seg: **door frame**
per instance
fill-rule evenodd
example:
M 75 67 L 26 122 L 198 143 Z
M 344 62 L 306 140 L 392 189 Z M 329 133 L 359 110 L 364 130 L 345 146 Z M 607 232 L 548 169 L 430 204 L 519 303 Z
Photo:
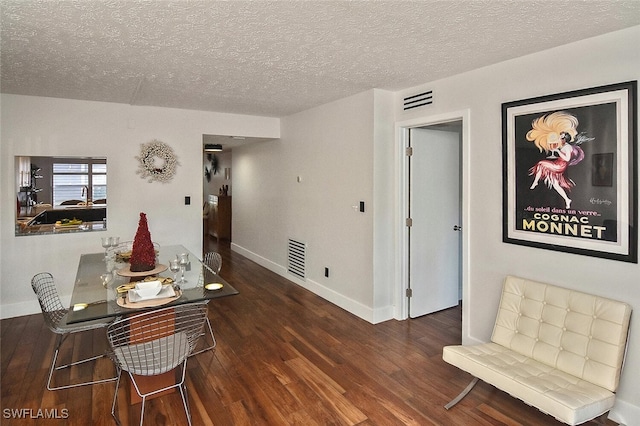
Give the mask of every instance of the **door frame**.
M 409 238 L 408 229 L 405 222 L 409 212 L 408 199 L 409 179 L 408 168 L 409 160 L 405 154 L 409 139 L 409 129 L 414 128 L 424 127 L 456 121 L 462 121 L 461 172 L 462 199 L 461 205 L 462 244 L 461 251 L 462 293 L 462 335 L 468 334 L 469 303 L 464 303 L 469 300 L 469 267 L 470 261 L 469 246 L 470 224 L 469 199 L 470 177 L 470 109 L 434 115 L 422 116 L 395 123 L 396 179 L 396 219 L 396 248 L 395 268 L 396 272 L 396 286 L 394 291 L 395 319 L 402 320 L 408 319 L 409 302 L 406 296 L 409 280 L 408 258 L 409 254 Z

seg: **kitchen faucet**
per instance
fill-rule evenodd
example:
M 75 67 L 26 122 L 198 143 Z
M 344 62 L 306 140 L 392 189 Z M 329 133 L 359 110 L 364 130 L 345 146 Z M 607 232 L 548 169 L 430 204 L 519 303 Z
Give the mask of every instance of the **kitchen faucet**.
M 90 199 L 89 193 L 89 189 L 87 185 L 84 185 L 82 188 L 82 197 L 85 197 L 85 205 L 89 205 Z

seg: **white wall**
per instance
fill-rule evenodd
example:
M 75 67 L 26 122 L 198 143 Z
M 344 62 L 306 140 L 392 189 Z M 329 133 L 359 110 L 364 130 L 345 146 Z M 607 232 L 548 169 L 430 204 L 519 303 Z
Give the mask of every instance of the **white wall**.
M 282 119 L 282 140 L 233 149 L 234 199 L 233 248 L 275 271 L 360 316 L 373 322 L 390 317 L 392 296 L 388 289 L 388 283 L 374 291 L 374 180 L 379 187 L 386 187 L 385 178 L 391 175 L 391 167 L 374 179 L 374 149 L 380 158 L 392 152 L 392 116 L 383 105 L 392 105 L 391 94 L 372 90 L 296 114 Z M 307 243 L 307 278 L 302 282 L 286 272 L 287 241 L 289 237 Z M 390 206 L 379 206 L 375 220 L 391 222 Z M 379 242 L 393 242 L 388 230 L 379 235 Z M 365 213 L 353 208 L 361 201 L 365 201 Z M 388 243 L 382 252 L 388 254 L 393 252 Z M 324 267 L 329 267 L 329 278 L 324 277 Z
M 373 208 L 373 316 L 371 322 L 376 323 L 393 318 L 394 314 L 394 306 L 399 295 L 394 293 L 396 289 L 394 283 L 396 259 L 399 248 L 395 245 L 397 231 L 394 225 L 397 221 L 396 215 L 397 210 L 396 205 L 397 197 L 394 191 L 397 185 L 398 176 L 393 159 L 397 152 L 394 145 L 394 123 L 392 118 L 394 109 L 394 93 L 380 90 L 374 90 L 374 97 L 373 162 L 373 203 L 369 203 L 369 209 Z
M 502 243 L 502 177 L 501 104 L 505 102 L 626 81 L 640 79 L 640 26 L 630 29 L 561 47 L 413 88 L 397 94 L 397 120 L 401 121 L 466 109 L 470 110 L 470 142 L 468 159 L 470 179 L 469 203 L 470 227 L 464 231 L 470 247 L 468 294 L 466 310 L 470 316 L 464 320 L 468 327 L 464 332 L 464 341 L 486 341 L 491 334 L 503 277 L 509 273 L 629 302 L 636 311 L 632 317 L 631 332 L 627 361 L 619 390 L 617 404 L 610 418 L 628 425 L 637 424 L 640 417 L 640 333 L 640 296 L 640 265 Z M 425 89 L 434 90 L 434 105 L 405 113 L 401 112 L 401 99 Z
M 80 253 L 101 251 L 100 237 L 106 235 L 120 236 L 122 240 L 134 239 L 140 212 L 146 212 L 152 238 L 161 244 L 182 244 L 200 256 L 202 249 L 202 211 L 203 193 L 202 134 L 241 134 L 249 136 L 279 138 L 280 119 L 162 108 L 140 107 L 118 104 L 11 95 L 2 94 L 1 99 L 1 146 L 0 180 L 2 190 L 0 216 L 1 261 L 0 266 L 0 316 L 7 317 L 39 312 L 39 308 L 30 286 L 30 279 L 36 272 L 49 271 L 56 277 L 59 291 L 67 302 L 72 290 Z M 15 155 L 36 156 L 87 156 L 108 157 L 108 231 L 70 235 L 14 236 L 15 205 L 14 160 Z M 172 147 L 180 163 L 175 176 L 170 183 L 149 183 L 137 174 L 140 145 L 155 139 L 161 140 Z M 191 204 L 185 207 L 183 198 L 191 196 Z

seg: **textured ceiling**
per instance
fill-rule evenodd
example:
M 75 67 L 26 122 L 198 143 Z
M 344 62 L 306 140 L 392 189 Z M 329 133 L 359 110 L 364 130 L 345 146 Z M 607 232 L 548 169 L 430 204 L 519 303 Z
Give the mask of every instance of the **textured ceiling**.
M 284 116 L 372 88 L 399 90 L 563 44 L 640 24 L 640 1 L 560 0 L 520 1 L 234 1 L 0 0 L 1 24 L 1 91 L 7 93 L 273 116 Z

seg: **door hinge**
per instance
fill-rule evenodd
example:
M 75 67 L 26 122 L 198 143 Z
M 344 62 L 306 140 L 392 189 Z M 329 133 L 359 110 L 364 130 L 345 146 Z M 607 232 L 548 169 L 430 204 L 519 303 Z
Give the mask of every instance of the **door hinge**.
M 407 288 L 406 291 L 406 297 L 411 298 L 412 296 L 412 290 L 411 288 Z
M 412 225 L 412 218 L 406 218 L 406 225 L 407 227 L 411 227 Z
M 411 147 L 407 147 L 406 150 L 406 156 L 412 156 L 413 154 L 413 148 Z

